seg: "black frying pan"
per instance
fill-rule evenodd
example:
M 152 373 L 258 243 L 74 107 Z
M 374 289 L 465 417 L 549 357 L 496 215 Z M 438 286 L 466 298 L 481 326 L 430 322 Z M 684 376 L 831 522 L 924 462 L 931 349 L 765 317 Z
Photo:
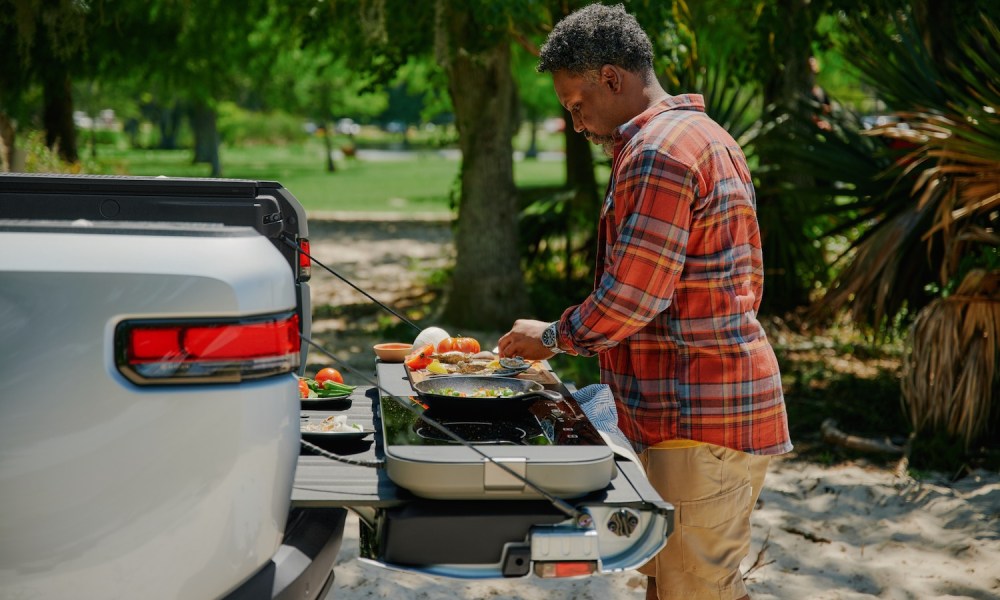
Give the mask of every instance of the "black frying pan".
M 512 378 L 489 376 L 473 376 L 457 375 L 434 377 L 415 383 L 413 386 L 420 400 L 429 408 L 478 410 L 504 408 L 543 396 L 553 399 L 562 399 L 562 394 L 544 388 L 541 384 L 534 381 Z M 460 392 L 473 393 L 481 388 L 492 389 L 508 388 L 514 392 L 514 396 L 500 397 L 459 397 L 437 392 L 445 387 Z

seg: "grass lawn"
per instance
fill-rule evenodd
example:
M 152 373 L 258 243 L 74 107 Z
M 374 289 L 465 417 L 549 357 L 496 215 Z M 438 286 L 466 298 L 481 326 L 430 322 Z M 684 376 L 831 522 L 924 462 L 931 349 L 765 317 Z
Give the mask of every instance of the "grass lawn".
M 390 160 L 339 160 L 333 173 L 327 173 L 322 144 L 311 143 L 303 145 L 227 148 L 221 150 L 223 176 L 228 178 L 276 180 L 290 190 L 308 211 L 347 211 L 450 212 L 450 191 L 456 187 L 460 161 L 432 152 L 415 152 L 409 158 Z M 99 150 L 98 169 L 100 173 L 130 175 L 161 175 L 181 177 L 208 177 L 210 169 L 206 164 L 191 164 L 191 150 L 119 150 L 109 148 Z M 514 167 L 516 184 L 520 187 L 544 187 L 561 185 L 564 180 L 564 161 L 517 161 Z

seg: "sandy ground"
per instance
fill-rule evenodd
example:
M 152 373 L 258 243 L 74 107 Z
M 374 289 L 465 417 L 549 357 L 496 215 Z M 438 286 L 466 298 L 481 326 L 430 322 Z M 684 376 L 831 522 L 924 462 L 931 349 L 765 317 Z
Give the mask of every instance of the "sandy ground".
M 754 541 L 742 569 L 753 599 L 824 600 L 967 598 L 980 600 L 1000 598 L 1000 475 L 983 473 L 951 484 L 943 480 L 918 481 L 894 476 L 890 471 L 853 465 L 830 467 L 788 460 L 774 461 L 753 522 Z M 645 597 L 645 579 L 633 571 L 574 580 L 549 580 L 535 579 L 468 581 L 389 571 L 357 561 L 357 521 L 352 515 L 336 569 L 336 583 L 331 598 L 381 598 L 423 600 L 485 599 L 526 599 L 637 600 Z
M 830 467 L 788 459 L 774 461 L 753 520 L 754 542 L 743 569 L 753 599 L 914 599 L 947 598 L 1000 599 L 1000 473 L 979 473 L 951 484 L 943 477 L 921 480 L 896 477 L 891 471 L 856 464 Z M 449 224 L 436 221 L 403 221 L 381 217 L 377 221 L 339 216 L 334 220 L 310 219 L 314 255 L 381 301 L 392 305 L 412 290 L 412 284 L 432 270 L 446 265 L 453 255 Z M 351 516 L 336 570 L 337 580 L 329 598 L 456 599 L 643 599 L 645 579 L 633 571 L 575 580 L 510 580 L 466 581 L 387 571 L 358 561 L 357 520 Z M 316 331 L 339 358 L 363 366 L 371 363 L 370 337 L 356 331 L 357 324 L 368 317 L 317 320 Z M 314 305 L 370 305 L 370 301 L 335 278 L 314 270 Z

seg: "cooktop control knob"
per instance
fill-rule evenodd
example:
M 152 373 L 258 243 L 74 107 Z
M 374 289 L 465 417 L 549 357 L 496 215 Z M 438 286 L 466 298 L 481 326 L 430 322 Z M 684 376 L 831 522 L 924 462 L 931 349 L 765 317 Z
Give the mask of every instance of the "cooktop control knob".
M 639 514 L 631 509 L 621 508 L 611 514 L 606 525 L 608 530 L 612 533 L 618 536 L 630 537 L 639 524 Z

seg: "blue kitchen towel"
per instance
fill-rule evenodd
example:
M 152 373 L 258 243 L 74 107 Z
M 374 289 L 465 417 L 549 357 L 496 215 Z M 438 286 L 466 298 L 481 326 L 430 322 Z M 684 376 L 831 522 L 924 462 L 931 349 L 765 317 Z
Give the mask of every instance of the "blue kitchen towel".
M 618 418 L 614 400 L 609 386 L 605 384 L 592 384 L 573 392 L 572 395 L 574 399 L 608 444 L 616 453 L 632 460 L 641 467 L 641 464 L 633 449 L 631 444 L 622 431 L 618 428 Z

